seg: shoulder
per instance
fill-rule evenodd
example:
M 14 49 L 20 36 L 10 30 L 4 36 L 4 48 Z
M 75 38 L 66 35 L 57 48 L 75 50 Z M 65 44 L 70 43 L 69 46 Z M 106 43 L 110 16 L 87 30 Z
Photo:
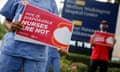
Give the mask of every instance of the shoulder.
M 7 0 L 6 5 L 8 5 L 20 2 L 22 0 Z
M 0 14 L 11 20 L 12 20 L 15 14 L 16 8 L 17 10 L 17 5 L 19 4 L 21 0 L 7 0 L 7 1 L 3 7 L 0 12 Z

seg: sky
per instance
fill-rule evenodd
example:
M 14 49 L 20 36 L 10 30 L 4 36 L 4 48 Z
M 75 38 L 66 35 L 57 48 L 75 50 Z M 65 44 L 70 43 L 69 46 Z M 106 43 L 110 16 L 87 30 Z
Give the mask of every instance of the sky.
M 2 7 L 3 7 L 7 0 L 0 0 L 0 11 Z M 0 22 L 3 23 L 4 19 L 4 17 L 0 15 Z
M 7 0 L 0 0 L 0 11 L 1 9 Z

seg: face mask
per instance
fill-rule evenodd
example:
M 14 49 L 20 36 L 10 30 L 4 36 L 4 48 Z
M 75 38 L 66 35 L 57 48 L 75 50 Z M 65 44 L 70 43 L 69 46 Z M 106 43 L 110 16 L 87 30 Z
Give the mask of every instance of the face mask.
M 103 31 L 107 31 L 108 29 L 108 27 L 104 26 L 102 28 Z

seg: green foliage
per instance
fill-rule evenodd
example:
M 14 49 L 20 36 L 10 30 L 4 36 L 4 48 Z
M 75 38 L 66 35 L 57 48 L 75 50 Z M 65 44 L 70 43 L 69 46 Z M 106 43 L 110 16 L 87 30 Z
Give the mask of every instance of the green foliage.
M 116 3 L 120 3 L 120 0 L 115 0 Z
M 87 72 L 88 71 L 87 66 L 87 65 L 81 62 L 73 62 L 69 60 L 66 59 L 66 57 L 61 57 L 61 72 Z
M 77 54 L 70 53 L 70 55 L 65 57 L 67 58 L 65 59 L 67 59 L 73 62 L 82 62 L 87 65 L 89 64 L 90 58 L 89 56 Z
M 4 35 L 7 31 L 4 27 L 3 24 L 0 24 L 0 41 Z
M 61 59 L 60 63 L 61 65 L 61 69 L 60 67 L 61 71 L 62 72 L 71 72 L 70 65 L 71 65 L 71 61 L 70 61 L 66 59 L 65 60 L 65 56 L 62 56 Z
M 70 55 L 68 56 L 63 56 L 65 57 L 61 58 L 62 64 L 61 62 L 62 67 L 61 68 L 61 72 L 88 72 L 88 66 L 90 61 L 90 57 L 85 55 L 76 54 L 70 53 Z M 120 62 L 116 62 L 110 61 L 109 62 L 108 72 L 120 72 L 120 68 L 119 70 L 120 66 Z M 74 68 L 76 69 L 73 69 Z
M 91 57 L 87 56 L 78 54 L 69 53 L 71 54 L 68 56 L 61 56 L 60 65 L 61 63 L 61 71 L 59 72 L 88 72 L 88 67 L 90 59 L 89 58 Z M 120 63 L 118 62 L 109 61 L 109 65 L 108 72 L 120 72 L 120 68 L 119 70 L 120 67 Z M 52 65 L 50 71 L 50 72 L 54 72 L 52 70 Z M 99 72 L 98 69 L 97 72 Z
M 85 64 L 81 62 L 76 62 L 78 63 L 73 63 L 72 66 L 76 66 L 76 68 L 77 72 L 88 72 L 88 66 Z
M 66 59 L 72 62 L 82 62 L 87 65 L 89 65 L 90 59 L 90 57 L 85 55 L 76 54 L 70 53 L 70 55 L 65 57 L 67 58 Z M 111 67 L 114 68 L 112 67 L 120 68 L 120 62 L 113 61 L 109 61 L 108 66 L 109 64 L 110 69 Z
M 120 69 L 118 68 L 108 68 L 108 72 L 120 72 Z
M 109 61 L 109 67 L 111 68 L 115 68 L 113 67 L 117 68 L 120 68 L 120 62 L 113 61 Z

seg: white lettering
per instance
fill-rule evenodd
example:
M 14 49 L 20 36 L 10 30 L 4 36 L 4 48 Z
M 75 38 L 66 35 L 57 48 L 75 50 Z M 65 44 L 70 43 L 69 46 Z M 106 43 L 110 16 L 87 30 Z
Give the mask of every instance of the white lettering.
M 47 35 L 49 32 L 49 30 L 40 29 L 36 29 L 35 32 L 38 33 Z

